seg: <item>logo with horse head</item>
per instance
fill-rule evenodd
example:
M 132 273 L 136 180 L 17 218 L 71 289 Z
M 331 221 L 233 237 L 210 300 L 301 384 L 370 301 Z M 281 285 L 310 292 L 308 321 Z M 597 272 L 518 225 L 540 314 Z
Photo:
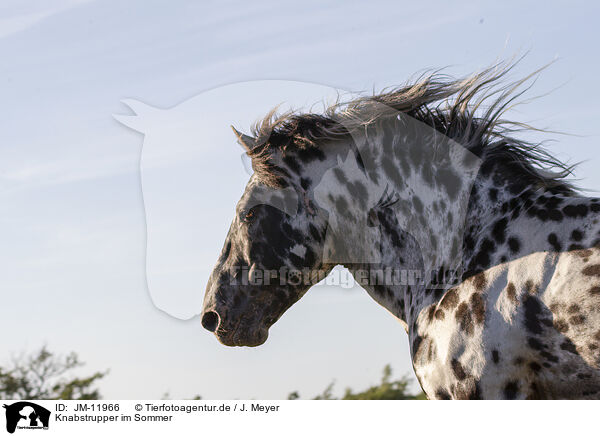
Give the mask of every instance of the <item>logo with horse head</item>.
M 4 404 L 6 419 L 6 430 L 10 433 L 14 433 L 16 429 L 48 429 L 51 412 L 45 408 L 32 402 L 26 401 L 21 401 L 8 405 Z

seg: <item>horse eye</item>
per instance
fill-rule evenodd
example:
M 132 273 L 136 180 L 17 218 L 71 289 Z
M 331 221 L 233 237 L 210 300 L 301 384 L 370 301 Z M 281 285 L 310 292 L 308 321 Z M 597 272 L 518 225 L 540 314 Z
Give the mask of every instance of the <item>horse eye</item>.
M 249 211 L 248 211 L 244 217 L 244 221 L 246 222 L 250 222 L 254 219 L 255 215 L 254 210 L 252 209 Z

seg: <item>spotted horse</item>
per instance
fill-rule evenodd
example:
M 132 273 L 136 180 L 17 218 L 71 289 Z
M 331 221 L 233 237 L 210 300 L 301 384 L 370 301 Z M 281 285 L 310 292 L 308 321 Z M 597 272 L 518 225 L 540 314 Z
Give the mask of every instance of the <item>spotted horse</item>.
M 251 160 L 254 171 L 239 202 L 224 247 L 208 282 L 201 321 L 226 346 L 258 346 L 266 341 L 269 328 L 313 285 L 337 265 L 344 265 L 372 298 L 399 319 L 408 334 L 413 367 L 424 392 L 432 399 L 600 399 L 600 199 L 585 197 L 566 180 L 571 170 L 538 144 L 522 141 L 518 131 L 528 127 L 503 119 L 526 81 L 509 82 L 506 75 L 512 68 L 491 68 L 461 80 L 433 73 L 393 91 L 336 104 L 321 114 L 293 112 L 279 115 L 272 113 L 254 126 L 251 136 L 234 131 Z

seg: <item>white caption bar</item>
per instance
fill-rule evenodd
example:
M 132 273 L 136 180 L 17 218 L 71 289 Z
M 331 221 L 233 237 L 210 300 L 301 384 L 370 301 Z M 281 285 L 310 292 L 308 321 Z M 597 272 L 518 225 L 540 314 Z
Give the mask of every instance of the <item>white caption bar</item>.
M 417 434 L 421 435 L 436 434 L 450 435 L 483 434 L 523 434 L 530 430 L 538 434 L 551 435 L 580 434 L 594 427 L 596 402 L 562 401 L 534 402 L 465 402 L 397 401 L 208 401 L 201 400 L 177 401 L 166 400 L 68 401 L 16 401 L 1 401 L 5 406 L 0 421 L 4 431 L 22 436 L 33 434 L 32 430 L 45 429 L 44 436 L 56 435 L 159 434 L 230 435 L 238 434 L 251 435 L 311 434 L 322 435 L 339 434 L 350 435 Z

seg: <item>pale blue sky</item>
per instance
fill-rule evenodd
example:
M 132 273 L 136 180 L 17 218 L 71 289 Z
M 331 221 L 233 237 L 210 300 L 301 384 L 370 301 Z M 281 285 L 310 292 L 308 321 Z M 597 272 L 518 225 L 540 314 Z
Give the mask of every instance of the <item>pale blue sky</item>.
M 566 161 L 583 161 L 576 174 L 585 188 L 600 189 L 597 124 L 599 100 L 597 47 L 599 6 L 584 2 L 545 2 L 540 6 L 518 2 L 356 2 L 268 2 L 49 1 L 4 1 L 0 7 L 0 87 L 2 123 L 0 129 L 0 320 L 3 362 L 14 352 L 33 349 L 46 342 L 53 350 L 78 352 L 90 369 L 112 369 L 100 387 L 106 398 L 154 398 L 168 390 L 175 399 L 200 394 L 207 398 L 283 398 L 294 389 L 306 397 L 315 395 L 335 377 L 339 386 L 363 387 L 378 380 L 382 366 L 391 362 L 397 374 L 411 372 L 406 336 L 400 325 L 360 289 L 346 290 L 322 287 L 312 290 L 273 327 L 268 343 L 255 349 L 225 348 L 200 326 L 198 318 L 180 322 L 152 306 L 144 281 L 145 223 L 138 167 L 143 137 L 115 122 L 111 114 L 128 112 L 119 101 L 130 96 L 162 108 L 172 107 L 209 89 L 244 81 L 269 79 L 308 82 L 355 92 L 399 84 L 422 69 L 449 66 L 448 73 L 463 75 L 528 49 L 530 53 L 515 71 L 522 76 L 558 57 L 558 61 L 542 74 L 531 95 L 554 92 L 510 113 L 513 119 L 583 136 L 557 136 L 551 150 Z M 222 173 L 223 201 L 214 207 L 222 225 L 209 230 L 214 241 L 224 238 L 235 200 L 226 196 L 240 192 L 246 176 L 242 168 L 214 159 L 215 172 Z M 260 102 L 235 111 L 238 123 L 260 117 Z M 213 107 L 216 118 L 226 120 L 235 101 Z M 279 97 L 282 102 L 303 102 L 308 96 L 297 92 Z

